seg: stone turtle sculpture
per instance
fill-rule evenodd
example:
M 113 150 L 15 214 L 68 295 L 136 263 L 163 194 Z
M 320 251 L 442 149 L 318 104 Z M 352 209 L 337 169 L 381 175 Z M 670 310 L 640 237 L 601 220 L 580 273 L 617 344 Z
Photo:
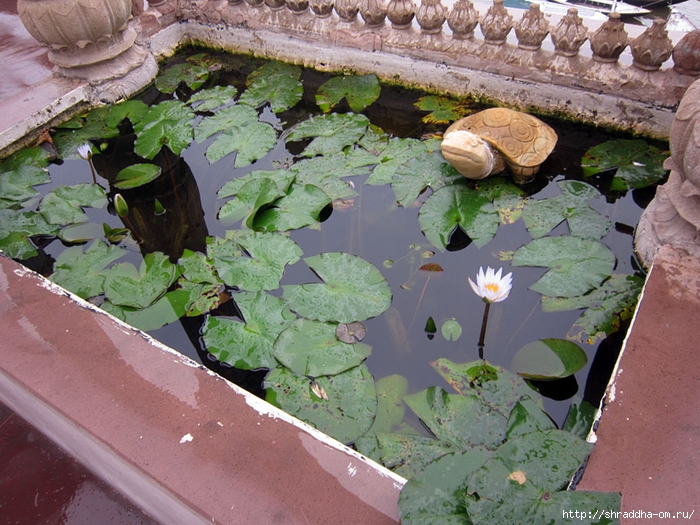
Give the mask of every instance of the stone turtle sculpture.
M 531 179 L 555 147 L 558 137 L 556 133 L 549 125 L 530 115 L 506 108 L 490 108 L 468 116 L 453 123 L 444 133 L 441 148 L 444 158 L 465 177 L 478 180 L 509 169 L 517 182 L 522 183 Z

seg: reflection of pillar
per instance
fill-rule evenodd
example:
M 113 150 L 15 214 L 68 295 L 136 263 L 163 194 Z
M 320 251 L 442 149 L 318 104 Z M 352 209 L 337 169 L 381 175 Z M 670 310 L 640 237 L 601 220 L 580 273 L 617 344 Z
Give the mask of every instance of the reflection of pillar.
M 641 217 L 635 236 L 635 248 L 644 265 L 649 267 L 659 246 L 667 244 L 680 248 L 695 256 L 700 258 L 700 79 L 687 90 L 677 110 L 670 132 L 670 142 L 671 156 L 665 163 L 665 168 L 671 170 L 668 182 L 658 187 L 656 196 L 648 206 Z
M 88 81 L 95 85 L 118 79 L 120 85 L 105 86 L 101 98 L 116 100 L 139 89 L 157 73 L 157 66 L 154 59 L 143 46 L 136 44 L 137 32 L 130 24 L 132 0 L 18 0 L 18 13 L 23 24 L 33 37 L 49 48 L 49 58 L 61 75 Z
M 173 261 L 177 260 L 185 249 L 206 253 L 207 228 L 196 180 L 185 160 L 165 148 L 151 161 L 161 167 L 162 173 L 156 180 L 133 190 L 112 189 L 114 193 L 121 193 L 125 199 L 129 208 L 128 224 L 133 230 L 134 238 L 141 239 L 140 248 L 144 254 L 156 251 L 160 251 L 168 255 Z M 120 170 L 130 165 L 146 161 L 133 153 L 133 135 L 129 138 L 119 139 L 102 154 L 92 157 L 99 176 L 113 182 Z M 165 211 L 159 214 L 156 207 L 156 199 Z

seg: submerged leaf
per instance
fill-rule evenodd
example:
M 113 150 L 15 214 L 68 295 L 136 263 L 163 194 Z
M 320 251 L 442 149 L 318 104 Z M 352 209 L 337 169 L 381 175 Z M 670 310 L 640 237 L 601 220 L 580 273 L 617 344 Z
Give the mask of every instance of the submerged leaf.
M 340 76 L 332 78 L 322 84 L 319 88 L 315 96 L 316 102 L 323 112 L 327 113 L 345 97 L 351 110 L 357 113 L 362 111 L 379 97 L 381 89 L 378 79 L 373 73 L 369 75 L 356 75 Z
M 663 164 L 668 153 L 648 144 L 642 140 L 636 139 L 634 140 L 615 140 L 603 143 L 588 150 L 581 160 L 584 176 L 589 177 L 610 169 L 617 168 L 611 186 L 611 190 L 623 191 L 629 188 L 643 188 L 654 184 L 662 179 L 666 173 Z
M 389 308 L 392 298 L 391 290 L 388 283 L 376 267 L 358 256 L 339 252 L 335 253 L 325 253 L 305 259 L 306 264 L 325 282 L 299 285 L 283 285 L 283 294 L 292 309 L 301 316 L 320 321 L 335 321 L 347 323 L 359 321 L 378 316 Z
M 104 310 L 134 327 L 144 331 L 149 331 L 156 330 L 164 326 L 175 322 L 182 317 L 185 313 L 188 302 L 189 296 L 188 292 L 181 290 L 177 290 L 168 292 L 148 307 L 141 309 L 136 309 L 125 306 L 119 306 L 107 301 L 101 306 Z
M 457 341 L 461 336 L 462 332 L 462 328 L 460 324 L 453 318 L 447 320 L 442 324 L 441 328 L 441 332 L 444 338 L 449 341 Z
M 587 357 L 584 351 L 575 343 L 562 339 L 549 338 L 530 343 L 519 349 L 512 358 L 512 369 L 525 378 L 539 380 L 551 380 L 567 377 L 577 372 L 587 364 Z
M 267 400 L 294 416 L 310 424 L 325 433 L 344 443 L 351 443 L 364 434 L 371 427 L 377 408 L 377 400 L 374 381 L 366 366 L 362 364 L 337 375 L 318 377 L 314 380 L 325 392 L 329 400 L 321 399 L 311 391 L 311 383 L 308 378 L 298 375 L 284 367 L 274 368 L 267 376 L 263 385 L 267 390 Z
M 171 94 L 176 90 L 181 83 L 185 83 L 190 89 L 195 90 L 203 85 L 209 76 L 209 72 L 208 68 L 198 63 L 188 62 L 176 64 L 159 73 L 155 81 L 156 88 L 161 92 Z

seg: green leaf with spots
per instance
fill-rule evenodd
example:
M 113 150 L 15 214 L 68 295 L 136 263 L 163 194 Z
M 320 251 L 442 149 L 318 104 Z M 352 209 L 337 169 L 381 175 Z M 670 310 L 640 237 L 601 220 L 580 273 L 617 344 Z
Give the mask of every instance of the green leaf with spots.
M 142 186 L 151 182 L 160 176 L 162 171 L 159 165 L 148 163 L 139 163 L 127 167 L 119 171 L 115 180 L 112 185 L 119 189 L 132 189 Z
M 512 438 L 533 432 L 543 430 L 556 429 L 557 427 L 553 420 L 549 416 L 536 402 L 527 397 L 523 397 L 516 404 L 511 411 L 508 421 L 508 429 L 506 435 L 507 440 Z
M 49 163 L 47 152 L 39 147 L 34 148 L 26 148 L 11 155 L 0 163 L 0 209 L 20 206 L 40 193 L 32 187 L 51 182 L 47 167 Z
M 10 209 L 0 209 L 0 249 L 9 257 L 16 259 L 25 259 L 38 255 L 36 248 L 29 238 L 36 235 L 54 235 L 58 233 L 59 227 L 48 223 L 42 214 L 31 211 L 23 212 Z
M 127 100 L 111 106 L 105 120 L 108 125 L 112 127 L 117 127 L 124 119 L 128 119 L 132 125 L 135 124 L 145 117 L 148 112 L 148 106 L 142 100 Z
M 183 62 L 185 63 L 176 64 L 159 73 L 155 81 L 155 86 L 160 92 L 170 94 L 174 93 L 181 83 L 185 83 L 190 89 L 195 90 L 202 86 L 209 76 L 209 71 L 207 67 L 199 63 L 191 62 Z
M 270 371 L 263 384 L 267 391 L 267 400 L 292 415 L 310 424 L 319 430 L 344 443 L 352 443 L 366 432 L 371 427 L 377 408 L 377 400 L 374 381 L 366 366 L 362 364 L 337 375 L 317 377 L 315 381 L 327 395 L 328 400 L 318 398 L 311 390 L 311 381 L 307 378 L 299 375 L 284 367 L 279 367 Z
M 422 421 L 438 439 L 452 442 L 462 450 L 466 450 L 472 447 L 484 447 L 490 449 L 495 449 L 504 441 L 507 428 L 507 417 L 487 405 L 476 395 L 465 396 L 457 394 L 449 394 L 440 387 L 430 387 L 424 391 L 404 397 L 405 401 L 411 409 Z
M 588 150 L 582 158 L 581 163 L 584 176 L 589 177 L 596 175 L 604 171 L 617 168 L 611 184 L 611 191 L 623 191 L 634 188 L 643 188 L 659 182 L 664 176 L 666 172 L 663 166 L 664 161 L 669 155 L 669 153 L 638 139 L 632 140 L 614 140 L 600 144 Z
M 587 355 L 577 344 L 563 339 L 549 338 L 532 342 L 519 349 L 513 357 L 511 368 L 520 375 L 528 379 L 541 380 L 550 380 L 564 378 L 574 374 L 583 368 L 587 363 Z
M 101 308 L 130 325 L 144 331 L 153 331 L 175 322 L 182 317 L 185 313 L 189 298 L 188 292 L 181 290 L 175 290 L 166 293 L 151 305 L 141 309 L 137 309 L 126 306 L 115 305 L 107 301 L 101 305 Z
M 275 182 L 279 191 L 286 192 L 295 178 L 295 174 L 287 170 L 281 169 L 272 171 L 260 170 L 254 170 L 242 176 L 233 178 L 222 187 L 217 193 L 217 197 L 221 199 L 238 195 L 243 187 L 251 181 L 259 179 L 269 179 Z
M 471 522 L 465 510 L 463 500 L 467 485 L 466 480 L 468 476 L 479 468 L 494 455 L 491 451 L 475 449 L 463 452 L 447 454 L 430 463 L 421 471 L 409 479 L 402 489 L 398 502 L 402 525 L 463 525 Z
M 348 344 L 341 341 L 336 337 L 336 331 L 337 323 L 327 323 L 303 319 L 298 319 L 280 333 L 273 346 L 273 352 L 278 361 L 297 374 L 305 376 L 317 377 L 325 375 L 334 375 L 345 371 L 362 363 L 371 353 L 371 347 L 363 343 Z
M 179 281 L 179 290 L 189 293 L 185 306 L 185 315 L 189 317 L 198 317 L 203 315 L 220 306 L 224 302 L 231 298 L 220 284 L 206 284 L 194 283 L 187 281 Z
M 349 106 L 352 111 L 358 113 L 377 100 L 381 91 L 381 87 L 377 78 L 373 73 L 368 75 L 353 75 L 333 77 L 322 84 L 317 91 L 315 98 L 317 104 L 324 113 L 328 113 L 339 103 L 345 98 Z
M 137 136 L 133 150 L 142 157 L 151 160 L 158 154 L 163 146 L 167 146 L 172 152 L 178 155 L 189 146 L 193 139 L 192 123 L 195 116 L 193 111 L 182 102 L 175 100 L 167 100 L 149 108 L 147 115 L 134 125 L 134 130 Z
M 410 479 L 422 470 L 430 463 L 438 458 L 450 453 L 461 452 L 453 442 L 443 441 L 430 437 L 408 434 L 399 434 L 377 433 L 375 441 L 377 442 L 378 451 L 382 463 L 396 473 Z
M 297 66 L 271 60 L 250 74 L 247 79 L 247 88 L 242 94 L 239 100 L 239 104 L 245 104 L 257 108 L 269 101 L 272 112 L 276 114 L 295 106 L 303 97 L 303 86 L 300 80 L 301 69 Z
M 530 289 L 550 297 L 572 297 L 584 294 L 597 287 L 612 274 L 616 262 L 614 253 L 599 241 L 570 236 L 548 237 L 535 240 L 517 250 L 512 259 L 513 266 L 530 266 L 550 268 Z
M 527 200 L 523 212 L 523 219 L 528 230 L 534 238 L 542 237 L 563 221 L 567 221 L 571 235 L 585 238 L 600 239 L 609 231 L 612 226 L 611 222 L 602 215 L 589 206 L 588 201 L 601 197 L 600 192 L 588 184 L 577 181 L 559 181 L 557 184 L 562 192 L 559 196 L 541 200 Z
M 561 491 L 589 454 L 593 446 L 567 432 L 558 430 L 544 430 L 522 435 L 509 440 L 496 451 L 495 455 L 467 477 L 467 489 L 463 500 L 468 514 L 474 525 L 498 523 L 579 523 L 578 518 L 567 518 L 562 514 L 562 510 L 585 508 L 590 509 L 600 508 L 615 510 L 620 508 L 620 495 L 579 491 Z M 586 523 L 608 524 L 618 521 L 605 518 L 602 513 L 581 522 Z
M 324 282 L 298 285 L 283 285 L 283 294 L 292 309 L 302 317 L 322 321 L 335 321 L 345 323 L 365 320 L 379 315 L 389 308 L 392 298 L 390 286 L 375 266 L 358 256 L 340 252 L 322 254 L 304 259 L 307 264 Z
M 84 252 L 82 246 L 76 246 L 68 248 L 59 255 L 54 266 L 55 270 L 50 278 L 54 282 L 84 299 L 97 296 L 103 293 L 107 267 L 128 253 L 125 249 L 110 245 L 95 239 Z
M 592 429 L 595 421 L 597 410 L 590 402 L 582 400 L 580 396 L 576 395 L 572 400 L 566 419 L 561 430 L 565 430 L 585 440 Z
M 236 237 L 235 241 L 241 251 L 240 255 L 234 256 L 221 255 L 213 257 L 214 266 L 221 279 L 230 286 L 234 286 L 247 291 L 275 290 L 279 287 L 286 265 L 296 263 L 302 255 L 302 250 L 295 242 L 285 235 L 274 233 L 250 232 Z
M 500 367 L 494 366 L 483 360 L 479 360 L 465 363 L 455 363 L 443 357 L 429 364 L 458 392 L 464 396 L 477 395 L 486 405 L 508 417 L 515 405 L 523 398 L 529 398 L 534 400 L 538 406 L 543 407 L 543 402 L 538 393 L 534 390 L 519 376 Z
M 415 158 L 427 155 L 427 149 L 424 143 L 420 140 L 409 138 L 397 138 L 393 138 L 380 149 L 372 152 L 376 157 L 376 165 L 366 183 L 369 185 L 377 185 L 390 184 L 399 166 Z
M 63 225 L 88 222 L 88 218 L 83 211 L 82 207 L 102 208 L 108 204 L 104 189 L 97 185 L 84 183 L 72 186 L 61 186 L 46 194 L 42 200 L 39 209 L 48 222 L 52 224 Z
M 252 223 L 253 229 L 271 231 L 287 231 L 297 229 L 316 223 L 322 210 L 331 203 L 331 198 L 320 188 L 311 184 L 292 184 L 289 193 L 273 203 L 271 207 L 263 210 L 256 214 Z
M 216 139 L 208 147 L 206 153 L 207 159 L 212 163 L 235 151 L 237 152 L 234 167 L 244 167 L 265 156 L 275 146 L 277 139 L 277 134 L 272 126 L 264 122 L 259 121 L 257 112 L 254 108 L 244 105 L 235 105 L 223 109 L 212 116 L 204 118 L 195 129 L 196 141 L 201 142 L 215 134 L 220 133 Z
M 312 117 L 294 126 L 287 135 L 286 141 L 297 141 L 312 138 L 311 142 L 304 150 L 303 155 L 309 157 L 320 155 L 331 155 L 343 151 L 346 147 L 354 145 L 365 133 L 369 125 L 369 119 L 362 114 L 337 114 L 336 113 Z
M 517 221 L 521 216 L 525 202 L 523 190 L 503 177 L 491 177 L 484 180 L 478 181 L 474 188 L 491 200 L 502 224 L 511 224 Z
M 219 220 L 228 225 L 233 224 L 244 218 L 243 225 L 251 228 L 255 214 L 263 207 L 272 203 L 281 197 L 286 195 L 287 188 L 280 188 L 278 182 L 271 178 L 255 178 L 249 180 L 246 184 L 242 186 L 235 198 L 225 203 L 220 210 L 218 216 Z
M 401 206 L 408 207 L 429 187 L 434 193 L 441 188 L 459 181 L 461 182 L 463 178 L 452 166 L 447 163 L 439 152 L 427 150 L 418 156 L 412 157 L 407 161 L 396 167 L 392 180 L 391 185 L 397 200 Z
M 168 257 L 160 252 L 153 252 L 146 255 L 138 270 L 132 263 L 119 263 L 111 267 L 107 274 L 104 285 L 105 294 L 108 300 L 115 305 L 136 308 L 144 308 L 152 304 L 163 295 L 180 274 L 177 267 L 171 263 Z
M 586 344 L 593 344 L 617 331 L 623 322 L 631 318 L 634 313 L 645 280 L 639 277 L 614 274 L 598 288 L 587 294 L 568 298 L 556 297 L 542 297 L 542 304 L 543 311 L 552 312 L 583 309 L 582 313 L 567 334 L 567 338 Z
M 296 174 L 296 183 L 301 184 L 312 184 L 320 188 L 333 200 L 348 198 L 356 194 L 352 187 L 341 178 L 367 174 L 369 170 L 363 167 L 357 167 L 352 164 L 349 157 L 341 152 L 332 155 L 301 160 L 290 167 L 290 172 Z
M 273 354 L 273 344 L 278 335 L 296 318 L 290 311 L 283 300 L 263 292 L 242 292 L 235 295 L 234 299 L 243 316 L 244 321 L 208 315 L 203 330 L 203 340 L 206 350 L 219 360 L 240 369 L 251 370 L 262 368 L 273 368 L 278 365 Z
M 218 276 L 215 269 L 214 262 L 205 255 L 200 252 L 195 252 L 186 248 L 178 261 L 178 269 L 182 279 L 186 280 L 192 283 L 213 284 L 222 284 L 222 280 Z
M 227 86 L 217 86 L 210 88 L 201 90 L 193 94 L 189 99 L 187 103 L 197 112 L 202 112 L 211 111 L 233 102 L 238 93 L 237 87 L 229 85 Z
M 455 230 L 459 227 L 471 238 L 477 247 L 482 247 L 490 241 L 495 235 L 500 222 L 500 218 L 488 196 L 464 184 L 456 184 L 443 187 L 429 196 L 419 211 L 419 223 L 426 238 L 438 249 L 445 250 Z

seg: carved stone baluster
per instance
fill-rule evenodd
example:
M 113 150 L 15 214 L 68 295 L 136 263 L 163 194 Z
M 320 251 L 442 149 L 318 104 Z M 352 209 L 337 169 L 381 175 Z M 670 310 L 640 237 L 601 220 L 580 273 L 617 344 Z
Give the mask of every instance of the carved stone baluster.
M 588 32 L 576 8 L 569 8 L 567 13 L 551 33 L 551 38 L 555 48 L 555 53 L 563 56 L 572 57 L 578 54 L 581 47 L 588 38 Z
M 415 5 L 412 0 L 390 0 L 386 10 L 386 16 L 391 21 L 393 29 L 407 29 L 411 27 L 415 12 Z
M 282 10 L 286 8 L 286 0 L 264 0 L 265 5 L 271 10 L 274 11 L 278 11 Z
M 286 0 L 287 8 L 293 13 L 299 15 L 306 13 L 309 7 L 309 0 Z
M 626 32 L 622 21 L 618 12 L 613 12 L 609 14 L 608 20 L 601 25 L 590 38 L 590 42 L 594 60 L 605 63 L 614 63 L 618 61 L 619 57 L 627 46 L 628 42 L 628 36 Z
M 700 75 L 700 28 L 686 34 L 677 44 L 673 50 L 672 55 L 674 63 L 674 70 L 680 74 L 696 76 Z
M 326 18 L 330 17 L 333 11 L 333 0 L 310 0 L 310 7 L 313 13 L 319 18 Z
M 503 5 L 503 0 L 493 0 L 493 4 L 488 10 L 485 16 L 481 19 L 480 24 L 481 31 L 487 44 L 498 45 L 504 44 L 513 26 L 513 19 L 506 9 Z
M 518 41 L 518 47 L 529 50 L 539 50 L 543 41 L 549 33 L 549 25 L 540 9 L 540 4 L 532 3 L 519 22 L 515 25 L 515 30 Z
M 416 15 L 416 19 L 421 28 L 421 32 L 428 34 L 436 34 L 441 32 L 446 16 L 446 11 L 440 0 L 422 0 L 420 6 Z
M 249 5 L 253 7 L 261 7 L 266 2 L 263 0 L 245 0 L 245 2 Z
M 633 59 L 633 65 L 645 71 L 657 71 L 665 61 L 671 56 L 673 49 L 673 45 L 665 28 L 666 22 L 659 18 L 655 18 L 652 26 L 647 28 L 642 34 L 631 42 L 630 46 Z
M 447 22 L 453 34 L 453 38 L 463 40 L 473 38 L 475 29 L 479 21 L 478 13 L 470 0 L 458 0 L 453 6 L 447 17 Z
M 356 20 L 359 9 L 359 0 L 335 0 L 335 4 L 334 8 L 339 17 L 341 21 L 348 23 L 352 23 Z
M 382 0 L 361 0 L 359 11 L 361 16 L 365 22 L 366 26 L 372 28 L 383 26 L 386 18 L 386 10 Z

